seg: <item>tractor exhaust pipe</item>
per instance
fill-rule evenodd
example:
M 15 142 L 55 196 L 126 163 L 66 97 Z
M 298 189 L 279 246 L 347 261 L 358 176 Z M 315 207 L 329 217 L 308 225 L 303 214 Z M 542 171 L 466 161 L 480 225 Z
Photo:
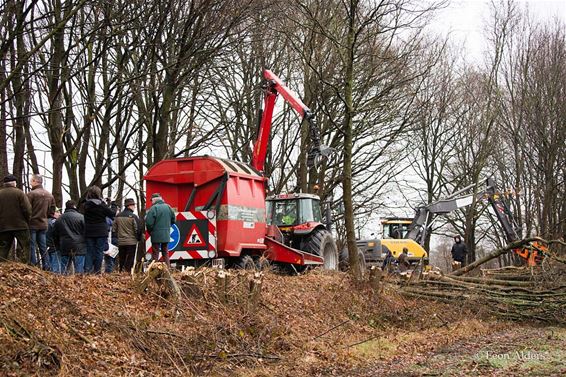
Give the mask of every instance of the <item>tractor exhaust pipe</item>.
M 326 228 L 329 232 L 332 232 L 332 222 L 333 224 L 332 214 L 330 206 L 331 203 L 329 202 L 325 202 L 325 218 L 324 220 Z

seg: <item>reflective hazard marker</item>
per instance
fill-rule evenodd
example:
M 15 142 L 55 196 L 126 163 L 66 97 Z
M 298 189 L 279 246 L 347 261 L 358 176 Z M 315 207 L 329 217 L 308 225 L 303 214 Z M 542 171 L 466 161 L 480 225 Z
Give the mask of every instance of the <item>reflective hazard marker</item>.
M 216 216 L 210 216 L 210 211 L 189 211 L 176 213 L 176 222 L 172 224 L 170 232 L 169 255 L 171 261 L 174 262 L 182 260 L 212 258 L 216 257 Z M 151 239 L 149 233 L 146 231 L 146 251 L 151 253 Z
M 205 241 L 204 243 L 203 238 L 196 224 L 193 224 L 190 231 L 187 233 L 187 237 L 184 242 L 183 245 L 185 247 L 189 247 L 193 248 L 206 246 Z

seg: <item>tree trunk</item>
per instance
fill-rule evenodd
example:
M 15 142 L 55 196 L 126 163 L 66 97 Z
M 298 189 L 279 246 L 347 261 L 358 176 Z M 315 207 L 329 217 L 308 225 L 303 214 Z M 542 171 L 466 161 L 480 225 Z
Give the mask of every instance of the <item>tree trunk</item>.
M 298 163 L 298 185 L 301 192 L 305 193 L 309 192 L 308 169 L 306 164 L 307 158 L 307 153 L 309 146 L 309 131 L 308 129 L 309 125 L 307 121 L 301 121 L 300 132 L 300 151 Z M 312 101 L 311 88 L 311 82 L 309 78 L 309 72 L 308 67 L 305 67 L 303 76 L 304 88 L 304 103 L 308 105 Z
M 171 124 L 171 114 L 175 90 L 174 84 L 175 80 L 170 74 L 166 74 L 165 87 L 163 94 L 163 98 L 161 106 L 159 110 L 159 127 L 156 133 L 153 141 L 154 159 L 152 162 L 159 162 L 167 156 L 169 135 L 171 127 L 176 125 Z
M 50 69 L 48 76 L 48 94 L 49 104 L 48 125 L 48 134 L 51 148 L 53 183 L 52 193 L 58 206 L 62 206 L 63 168 L 65 159 L 63 145 L 63 138 L 64 132 L 61 106 L 62 102 L 61 77 L 61 72 L 64 56 L 64 29 L 60 28 L 53 35 L 51 61 L 49 65 Z M 55 24 L 61 23 L 61 16 L 63 11 L 61 1 L 54 1 L 54 8 L 53 12 Z
M 35 149 L 33 143 L 29 121 L 26 120 L 24 123 L 25 130 L 26 144 L 27 150 L 28 162 L 31 166 L 31 169 L 34 174 L 40 174 L 39 166 L 35 152 Z M 29 114 L 29 100 L 26 107 L 27 109 L 26 113 Z M 30 90 L 26 90 L 27 93 L 30 93 Z
M 7 116 L 6 105 L 6 93 L 5 89 L 0 92 L 0 179 L 3 179 L 8 173 L 7 141 L 7 124 L 6 120 Z M 3 59 L 0 59 L 0 81 L 3 81 L 5 78 L 5 63 Z
M 18 179 L 18 187 L 23 188 L 23 179 L 26 138 L 25 133 L 25 124 L 27 117 L 26 110 L 26 103 L 29 102 L 29 98 L 26 98 L 26 93 L 24 89 L 24 76 L 21 71 L 13 76 L 12 83 L 12 90 L 15 101 L 16 118 L 14 122 L 15 133 L 14 148 L 14 156 L 12 172 Z M 11 60 L 12 67 L 16 66 L 17 62 L 22 59 L 26 54 L 26 50 L 23 38 L 23 34 L 19 34 L 16 40 L 16 44 L 12 45 Z
M 352 191 L 353 186 L 352 181 L 353 138 L 353 118 L 354 114 L 353 97 L 353 87 L 354 81 L 353 72 L 354 58 L 353 54 L 354 46 L 355 20 L 358 1 L 352 0 L 350 2 L 348 32 L 347 39 L 345 87 L 345 105 L 344 130 L 344 150 L 343 183 L 343 197 L 345 213 L 345 221 L 349 263 L 353 276 L 357 280 L 361 280 L 362 276 L 358 259 L 354 220 L 354 213 Z
M 126 144 L 124 141 L 123 135 L 117 131 L 116 138 L 117 136 L 116 145 L 118 152 L 118 172 L 121 172 L 118 181 L 117 192 L 115 198 L 117 204 L 121 209 L 124 199 L 123 195 L 124 189 L 124 184 L 126 177 L 125 169 L 126 148 Z M 116 121 L 120 124 L 117 126 L 117 130 L 121 131 L 122 129 L 123 120 L 119 115 Z M 118 105 L 118 114 L 122 114 L 123 110 L 123 105 L 121 101 Z

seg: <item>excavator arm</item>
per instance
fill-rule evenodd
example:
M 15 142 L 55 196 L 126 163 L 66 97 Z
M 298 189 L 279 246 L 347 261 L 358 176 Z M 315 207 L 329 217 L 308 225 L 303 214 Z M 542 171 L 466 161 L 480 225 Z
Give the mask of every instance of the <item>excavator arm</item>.
M 474 200 L 474 196 L 477 198 L 483 196 L 485 191 L 477 193 L 470 192 L 477 184 L 472 184 L 454 193 L 449 197 L 432 203 L 427 205 L 418 207 L 414 218 L 411 224 L 410 224 L 408 232 L 405 238 L 409 238 L 414 240 L 422 246 L 424 246 L 426 238 L 430 231 L 435 218 L 438 215 L 444 215 L 461 208 L 467 207 L 472 204 Z
M 490 178 L 487 181 L 487 190 L 486 188 L 487 199 L 493 210 L 507 242 L 510 243 L 520 240 L 521 230 L 515 220 L 505 197 L 497 189 L 496 182 Z M 534 266 L 540 263 L 542 257 L 548 249 L 548 246 L 539 242 L 533 242 L 523 247 L 512 250 L 518 255 L 525 260 L 529 266 Z
M 521 232 L 520 228 L 515 221 L 509 206 L 497 189 L 496 183 L 492 178 L 488 178 L 485 182 L 486 186 L 483 190 L 474 193 L 472 189 L 477 185 L 475 184 L 466 187 L 454 193 L 448 198 L 434 202 L 428 205 L 417 208 L 416 214 L 410 226 L 406 237 L 414 240 L 423 247 L 427 236 L 431 229 L 434 218 L 438 215 L 443 215 L 464 207 L 471 205 L 474 201 L 474 197 L 478 200 L 487 199 L 496 216 L 498 222 L 507 242 L 511 243 L 519 240 Z M 547 247 L 538 243 L 534 243 L 523 248 L 513 251 L 526 260 L 529 265 L 535 265 L 540 258 L 540 254 L 545 252 Z
M 263 87 L 264 91 L 264 103 L 262 111 L 260 113 L 260 120 L 256 138 L 254 145 L 251 164 L 257 171 L 264 172 L 265 163 L 270 139 L 272 123 L 273 113 L 277 96 L 280 94 L 300 116 L 300 117 L 308 122 L 310 143 L 310 147 L 307 157 L 307 166 L 310 168 L 317 165 L 323 155 L 326 155 L 327 148 L 321 146 L 319 130 L 314 120 L 314 116 L 312 112 L 302 101 L 295 92 L 291 90 L 281 81 L 279 77 L 269 70 L 266 69 L 262 72 L 266 82 Z

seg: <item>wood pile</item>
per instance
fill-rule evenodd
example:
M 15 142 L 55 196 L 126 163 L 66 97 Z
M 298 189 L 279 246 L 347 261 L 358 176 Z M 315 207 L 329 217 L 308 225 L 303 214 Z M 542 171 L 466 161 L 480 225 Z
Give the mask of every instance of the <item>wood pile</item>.
M 499 269 L 489 269 L 481 270 L 481 277 L 470 277 L 464 275 L 492 258 L 483 258 L 483 263 L 477 263 L 472 268 L 464 267 L 447 275 L 433 274 L 427 274 L 424 279 L 405 286 L 402 291 L 403 295 L 411 297 L 444 302 L 465 306 L 480 307 L 500 317 L 513 320 L 532 320 L 562 325 L 566 324 L 566 280 L 564 272 L 555 273 L 564 267 L 559 259 L 549 258 L 540 266 L 534 267 L 507 267 Z M 504 248 L 494 252 L 489 255 L 495 257 L 510 249 Z

